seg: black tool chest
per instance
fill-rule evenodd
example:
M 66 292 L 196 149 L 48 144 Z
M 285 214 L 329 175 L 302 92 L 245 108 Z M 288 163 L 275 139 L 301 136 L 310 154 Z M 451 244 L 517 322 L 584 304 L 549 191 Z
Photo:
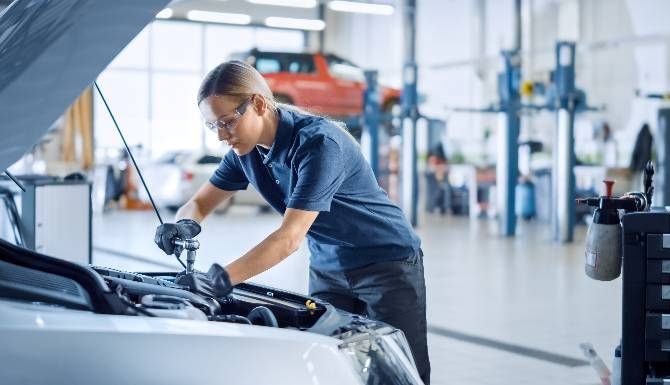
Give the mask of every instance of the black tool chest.
M 623 227 L 623 299 L 621 385 L 660 384 L 670 384 L 670 212 L 653 210 L 649 212 L 625 214 L 622 221 Z

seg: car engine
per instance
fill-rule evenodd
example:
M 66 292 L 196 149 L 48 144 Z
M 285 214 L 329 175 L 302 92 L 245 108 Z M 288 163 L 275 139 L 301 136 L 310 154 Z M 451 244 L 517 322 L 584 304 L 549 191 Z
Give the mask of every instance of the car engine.
M 132 305 L 131 309 L 148 316 L 204 320 L 248 324 L 305 330 L 313 326 L 326 311 L 326 305 L 314 299 L 255 284 L 238 284 L 232 294 L 224 298 L 206 298 L 191 292 L 189 288 L 174 283 L 176 273 L 133 273 L 102 267 L 92 267 L 101 276 L 114 292 Z

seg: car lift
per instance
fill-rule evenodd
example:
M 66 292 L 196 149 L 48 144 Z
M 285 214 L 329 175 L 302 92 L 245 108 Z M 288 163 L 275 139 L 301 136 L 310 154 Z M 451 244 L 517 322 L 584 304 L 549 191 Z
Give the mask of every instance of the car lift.
M 416 15 L 417 11 L 416 0 L 407 0 L 404 13 L 405 35 L 405 63 L 403 69 L 403 88 L 401 96 L 402 147 L 401 158 L 401 181 L 402 187 L 401 192 L 402 202 L 401 206 L 413 227 L 418 225 L 418 192 L 417 151 L 417 122 L 419 118 L 417 85 L 418 67 L 416 61 Z
M 521 91 L 533 93 L 533 86 L 521 81 L 521 62 L 519 50 L 506 50 L 501 52 L 504 67 L 503 72 L 498 75 L 498 103 L 485 108 L 448 108 L 454 112 L 485 113 L 497 113 L 500 131 L 498 137 L 499 142 L 496 166 L 497 190 L 498 214 L 500 234 L 507 237 L 515 235 L 516 227 L 515 192 L 518 179 L 518 152 L 521 117 L 521 112 L 545 110 L 557 112 L 557 127 L 554 140 L 555 144 L 552 178 L 553 194 L 551 198 L 552 206 L 552 239 L 561 242 L 571 242 L 573 238 L 575 205 L 574 200 L 575 192 L 574 119 L 577 112 L 596 109 L 587 107 L 585 94 L 575 86 L 575 42 L 557 42 L 555 47 L 556 59 L 552 82 L 546 93 L 547 101 L 544 105 L 522 104 L 521 99 Z
M 401 178 L 401 207 L 412 225 L 416 226 L 418 222 L 418 182 L 417 159 L 417 121 L 421 117 L 418 108 L 416 49 L 415 39 L 416 33 L 416 0 L 408 0 L 405 5 L 404 18 L 406 27 L 405 54 L 405 63 L 403 69 L 403 89 L 401 95 L 401 114 L 400 118 L 401 126 L 402 143 L 400 172 Z M 361 146 L 364 155 L 369 162 L 377 178 L 380 179 L 379 156 L 379 124 L 393 124 L 395 118 L 391 112 L 381 112 L 381 97 L 377 77 L 377 71 L 365 71 L 367 85 L 363 97 L 363 106 Z
M 379 126 L 382 120 L 390 119 L 390 116 L 382 116 L 380 101 L 381 97 L 378 82 L 378 72 L 374 70 L 365 71 L 366 83 L 366 88 L 363 95 L 363 128 L 361 136 L 361 146 L 364 156 L 368 160 L 377 179 L 380 177 L 379 162 Z

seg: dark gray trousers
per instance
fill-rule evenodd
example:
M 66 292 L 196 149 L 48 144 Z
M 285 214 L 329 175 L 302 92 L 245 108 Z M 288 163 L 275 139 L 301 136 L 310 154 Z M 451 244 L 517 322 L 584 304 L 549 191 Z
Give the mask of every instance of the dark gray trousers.
M 423 261 L 421 254 L 404 260 L 375 263 L 359 268 L 343 271 L 324 272 L 310 268 L 309 290 L 310 295 L 330 303 L 336 307 L 349 312 L 365 315 L 371 319 L 382 321 L 403 331 L 410 345 L 420 376 L 426 385 L 430 384 L 430 365 L 427 348 L 426 303 Z

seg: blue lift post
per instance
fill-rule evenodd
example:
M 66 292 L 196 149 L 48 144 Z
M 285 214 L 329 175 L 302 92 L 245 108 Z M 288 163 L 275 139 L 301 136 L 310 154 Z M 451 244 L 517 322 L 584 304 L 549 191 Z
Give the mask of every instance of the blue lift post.
M 413 226 L 418 225 L 418 182 L 416 141 L 417 121 L 419 117 L 418 104 L 417 83 L 416 44 L 416 0 L 407 0 L 405 4 L 405 27 L 406 31 L 405 52 L 405 64 L 403 68 L 403 88 L 401 97 L 402 113 L 402 163 L 401 167 L 402 193 L 402 208 Z
M 516 227 L 515 192 L 519 173 L 518 166 L 518 141 L 520 129 L 520 115 L 522 108 L 528 107 L 521 104 L 520 88 L 521 84 L 521 66 L 519 50 L 506 50 L 501 52 L 501 58 L 503 66 L 502 72 L 498 74 L 498 102 L 486 108 L 455 108 L 449 109 L 456 112 L 487 113 L 498 113 L 498 149 L 496 163 L 497 197 L 499 232 L 501 236 L 510 237 L 515 235 Z M 476 195 L 476 191 L 470 193 Z
M 377 179 L 379 179 L 379 130 L 381 114 L 380 95 L 378 83 L 378 72 L 373 70 L 365 71 L 367 87 L 363 96 L 363 127 L 361 141 L 361 147 L 365 156 L 368 160 Z
M 578 90 L 575 85 L 575 44 L 571 42 L 557 42 L 555 49 L 556 64 L 554 75 L 555 108 L 557 112 L 557 127 L 555 139 L 554 164 L 552 175 L 552 182 L 554 195 L 552 199 L 552 230 L 554 240 L 561 242 L 572 242 L 574 233 L 575 217 L 575 180 L 574 167 L 576 162 L 574 150 L 574 123 L 577 110 L 585 107 L 585 100 L 584 93 Z
M 520 96 L 521 75 L 519 51 L 514 50 L 502 52 L 504 71 L 498 75 L 498 88 L 499 104 L 484 108 L 453 108 L 452 111 L 460 112 L 499 113 L 499 148 L 497 164 L 498 198 L 500 234 L 506 236 L 514 236 L 516 227 L 515 192 L 518 176 L 518 142 L 520 126 L 520 113 L 525 110 L 548 110 L 557 112 L 557 128 L 554 140 L 556 147 L 554 151 L 552 207 L 552 237 L 558 241 L 565 242 L 572 242 L 575 219 L 574 132 L 575 114 L 582 111 L 598 109 L 587 106 L 585 93 L 575 87 L 575 44 L 571 42 L 558 42 L 555 47 L 556 59 L 553 82 L 546 105 L 522 104 Z
M 412 225 L 416 226 L 418 222 L 418 186 L 417 155 L 416 141 L 417 137 L 417 121 L 419 117 L 417 102 L 417 88 L 416 83 L 417 67 L 416 63 L 410 63 L 405 66 L 404 71 L 405 82 L 401 97 L 402 109 L 402 169 L 401 173 L 402 183 L 402 207 L 405 211 Z
M 518 141 L 520 130 L 521 99 L 520 95 L 521 77 L 520 56 L 518 50 L 502 51 L 502 58 L 505 69 L 498 76 L 499 115 L 498 148 L 496 169 L 497 191 L 497 201 L 499 220 L 499 228 L 500 234 L 507 237 L 514 236 L 516 227 L 515 191 L 519 175 L 518 164 Z

